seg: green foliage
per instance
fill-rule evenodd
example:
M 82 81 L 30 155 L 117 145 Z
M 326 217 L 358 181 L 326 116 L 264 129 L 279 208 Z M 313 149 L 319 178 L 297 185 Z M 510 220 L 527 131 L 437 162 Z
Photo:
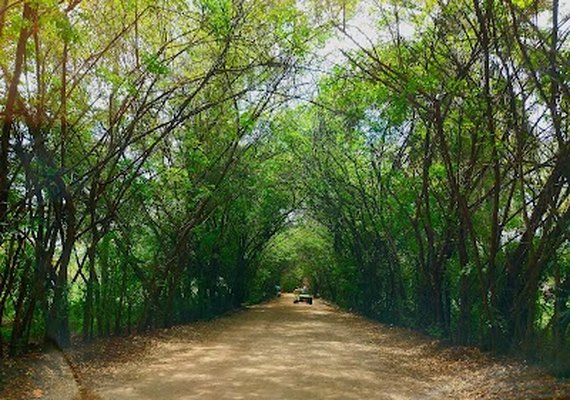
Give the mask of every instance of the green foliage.
M 325 228 L 313 222 L 307 221 L 293 226 L 276 235 L 264 251 L 254 283 L 257 290 L 256 294 L 258 298 L 270 297 L 274 292 L 274 285 L 279 284 L 283 290 L 289 292 L 302 285 L 304 278 L 308 278 L 313 292 L 320 293 L 326 290 L 330 273 L 334 268 L 335 262 L 330 235 Z
M 8 149 L 2 148 L 2 203 L 8 207 L 0 213 L 0 325 L 6 337 L 0 343 L 0 351 L 9 343 L 11 354 L 25 350 L 27 342 L 43 336 L 67 346 L 71 334 L 80 334 L 84 340 L 211 317 L 243 303 L 250 298 L 262 251 L 274 235 L 288 222 L 287 217 L 296 206 L 298 194 L 291 180 L 290 157 L 272 136 L 270 115 L 283 100 L 276 94 L 290 90 L 293 63 L 300 62 L 329 31 L 311 24 L 313 16 L 294 1 L 257 1 L 100 0 L 64 3 L 50 1 L 9 2 L 0 11 L 0 65 L 7 74 L 0 92 L 2 104 L 11 103 L 1 117 Z M 14 83 L 16 97 L 6 90 Z
M 315 49 L 334 35 L 352 35 L 341 22 L 358 11 L 358 1 L 232 0 L 98 0 L 79 2 L 9 0 L 0 11 L 0 66 L 5 76 L 0 86 L 2 138 L 0 145 L 0 348 L 16 354 L 42 335 L 65 346 L 73 333 L 85 340 L 209 318 L 246 303 L 272 297 L 276 283 L 288 291 L 308 278 L 314 292 L 372 318 L 422 329 L 435 336 L 500 351 L 514 350 L 534 359 L 552 360 L 559 372 L 569 371 L 562 356 L 570 338 L 570 285 L 568 172 L 569 58 L 566 28 L 533 25 L 551 10 L 546 2 L 381 1 L 373 15 L 382 34 L 348 52 L 329 74 L 294 76 L 315 66 Z M 319 77 L 311 103 L 286 102 L 308 78 Z
M 307 196 L 304 200 L 305 213 L 329 231 L 335 261 L 325 273 L 327 284 L 324 294 L 339 304 L 378 319 L 417 327 L 435 336 L 463 344 L 477 344 L 489 349 L 519 352 L 530 358 L 559 359 L 552 349 L 568 342 L 569 262 L 560 260 L 559 250 L 568 244 L 568 183 L 556 169 L 569 160 L 565 149 L 569 137 L 549 122 L 553 112 L 566 122 L 569 111 L 552 108 L 552 97 L 565 98 L 551 79 L 551 73 L 540 73 L 540 64 L 564 74 L 565 68 L 552 58 L 551 52 L 531 44 L 541 36 L 529 20 L 532 13 L 544 11 L 541 3 L 534 12 L 527 4 L 517 3 L 514 8 L 498 3 L 452 2 L 435 11 L 436 2 L 429 2 L 420 16 L 414 6 L 398 4 L 398 18 L 384 11 L 379 25 L 393 27 L 397 20 L 415 24 L 416 36 L 385 41 L 350 53 L 346 64 L 337 66 L 319 82 L 319 94 L 312 107 L 303 106 L 285 112 L 279 122 L 280 136 L 302 168 L 300 184 Z M 304 270 L 297 254 L 295 264 L 285 275 L 287 285 L 319 269 L 317 265 Z M 535 97 L 541 106 L 525 104 L 521 96 Z M 277 257 L 272 268 L 288 264 Z M 509 26 L 497 32 L 487 26 Z M 483 43 L 482 29 L 490 43 Z M 543 163 L 545 153 L 553 162 Z M 474 7 L 485 7 L 484 14 Z
M 143 64 L 147 67 L 146 68 L 150 73 L 158 75 L 166 75 L 169 71 L 168 66 L 164 62 L 160 60 L 158 54 L 143 54 L 142 57 Z

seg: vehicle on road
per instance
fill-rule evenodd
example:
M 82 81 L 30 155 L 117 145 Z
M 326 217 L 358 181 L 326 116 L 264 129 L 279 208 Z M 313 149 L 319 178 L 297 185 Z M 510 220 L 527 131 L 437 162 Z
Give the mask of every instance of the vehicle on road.
M 293 291 L 294 297 L 294 303 L 296 304 L 300 302 L 304 302 L 309 304 L 312 305 L 313 301 L 313 295 L 308 293 L 308 291 L 305 287 L 301 289 L 298 288 Z

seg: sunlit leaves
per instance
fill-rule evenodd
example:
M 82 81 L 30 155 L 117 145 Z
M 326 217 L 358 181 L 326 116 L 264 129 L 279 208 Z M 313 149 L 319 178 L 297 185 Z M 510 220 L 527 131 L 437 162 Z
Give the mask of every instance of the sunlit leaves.
M 225 37 L 229 34 L 231 27 L 231 21 L 232 21 L 234 2 L 231 0 L 200 0 L 198 3 L 202 13 L 207 28 L 218 37 Z
M 142 63 L 146 66 L 147 70 L 153 74 L 160 75 L 164 75 L 168 73 L 169 69 L 167 65 L 161 60 L 157 54 L 142 54 Z
M 536 3 L 536 0 L 512 0 L 515 5 L 520 8 L 523 9 L 527 8 Z

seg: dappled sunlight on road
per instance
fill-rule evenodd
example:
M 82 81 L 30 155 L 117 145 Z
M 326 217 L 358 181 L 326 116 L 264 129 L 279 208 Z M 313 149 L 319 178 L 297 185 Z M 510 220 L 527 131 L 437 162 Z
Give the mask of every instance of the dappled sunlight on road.
M 417 350 L 401 347 L 399 343 L 390 343 L 394 335 L 374 329 L 374 324 L 352 315 L 340 312 L 318 300 L 313 306 L 305 304 L 293 304 L 291 297 L 286 295 L 276 301 L 252 307 L 246 311 L 224 319 L 219 327 L 220 331 L 204 341 L 184 341 L 183 336 L 178 340 L 162 342 L 150 362 L 118 371 L 113 378 L 102 383 L 96 392 L 104 399 L 304 399 L 384 399 L 443 398 L 443 383 L 436 378 L 424 376 L 420 370 L 409 366 L 417 364 Z M 387 341 L 380 349 L 379 341 Z

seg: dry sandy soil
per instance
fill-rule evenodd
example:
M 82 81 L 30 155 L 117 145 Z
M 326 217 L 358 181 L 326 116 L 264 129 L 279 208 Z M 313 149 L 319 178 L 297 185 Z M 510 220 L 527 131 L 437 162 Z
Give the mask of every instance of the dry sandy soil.
M 570 386 L 557 381 L 539 370 L 514 361 L 494 359 L 473 349 L 447 348 L 428 338 L 404 329 L 388 327 L 339 310 L 319 300 L 312 305 L 294 304 L 289 294 L 278 299 L 213 321 L 172 328 L 152 335 L 109 341 L 103 346 L 76 349 L 69 357 L 82 390 L 76 399 L 138 399 L 176 399 L 183 400 L 206 399 L 344 399 L 570 399 Z

